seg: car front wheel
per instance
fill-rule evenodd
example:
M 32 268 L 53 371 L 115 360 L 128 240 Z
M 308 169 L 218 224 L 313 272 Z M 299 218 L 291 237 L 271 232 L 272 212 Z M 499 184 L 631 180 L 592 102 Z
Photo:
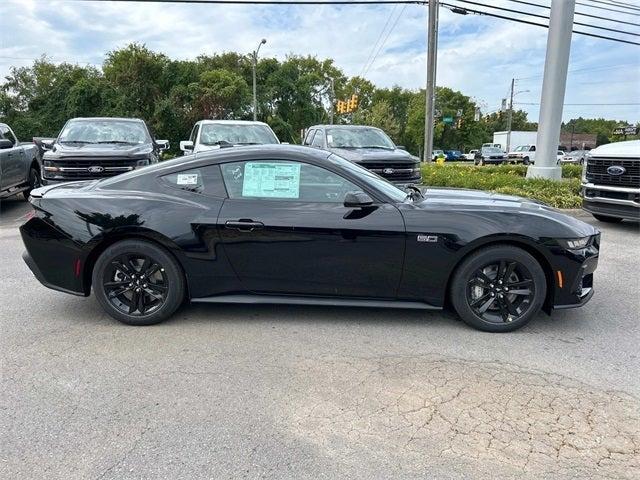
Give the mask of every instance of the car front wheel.
M 137 240 L 124 240 L 116 243 L 107 248 L 99 257 L 93 269 L 92 280 L 93 289 L 99 302 L 106 312 L 114 318 L 129 325 L 149 325 L 161 322 L 173 314 L 183 301 L 185 293 L 185 281 L 181 270 L 175 259 L 162 248 L 150 242 Z
M 454 275 L 451 290 L 451 301 L 456 311 L 465 323 L 480 330 L 492 332 L 506 332 L 515 330 L 524 326 L 539 312 L 545 299 L 547 286 L 543 269 L 535 258 L 521 248 L 505 245 L 486 247 L 472 254 L 462 262 Z
M 30 169 L 28 181 L 29 188 L 23 192 L 25 200 L 28 200 L 32 190 L 39 188 L 41 185 L 40 175 L 38 170 L 33 167 Z

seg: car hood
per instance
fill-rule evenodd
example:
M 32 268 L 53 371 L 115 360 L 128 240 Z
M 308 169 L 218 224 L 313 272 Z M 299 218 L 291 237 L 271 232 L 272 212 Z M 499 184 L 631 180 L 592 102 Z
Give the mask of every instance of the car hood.
M 419 162 L 418 158 L 413 156 L 405 150 L 398 149 L 390 150 L 363 148 L 354 149 L 340 148 L 328 148 L 327 150 L 343 158 L 353 162 L 365 164 L 369 162 L 380 162 L 382 161 L 391 163 L 396 162 L 405 162 L 410 161 Z
M 513 213 L 543 217 L 555 222 L 565 227 L 567 231 L 573 232 L 569 235 L 577 237 L 593 235 L 598 232 L 593 226 L 564 213 L 539 201 L 520 197 L 484 191 L 466 189 L 422 187 L 424 199 L 413 204 L 416 209 L 432 210 L 432 209 L 457 211 L 464 210 L 475 210 Z
M 107 156 L 135 156 L 148 154 L 152 152 L 153 148 L 151 144 L 138 144 L 134 145 L 118 144 L 64 144 L 56 143 L 53 150 L 44 152 L 44 159 L 50 158 L 69 157 L 75 157 L 73 156 L 84 157 L 89 156 L 94 157 Z

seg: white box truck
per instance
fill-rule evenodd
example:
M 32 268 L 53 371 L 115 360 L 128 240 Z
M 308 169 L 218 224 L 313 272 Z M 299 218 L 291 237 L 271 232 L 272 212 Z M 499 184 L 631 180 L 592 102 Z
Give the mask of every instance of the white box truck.
M 513 152 L 518 146 L 529 145 L 536 145 L 537 131 L 512 131 L 511 134 L 509 152 Z M 507 141 L 508 131 L 502 131 L 493 133 L 493 144 L 499 144 L 502 149 L 506 151 L 507 149 Z

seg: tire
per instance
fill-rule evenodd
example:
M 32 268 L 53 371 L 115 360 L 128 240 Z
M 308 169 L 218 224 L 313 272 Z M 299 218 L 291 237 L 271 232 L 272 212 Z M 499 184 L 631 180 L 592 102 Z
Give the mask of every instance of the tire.
M 538 261 L 527 252 L 517 247 L 506 245 L 497 245 L 484 248 L 473 253 L 463 260 L 455 272 L 452 280 L 450 294 L 453 307 L 464 322 L 479 330 L 491 332 L 507 332 L 516 330 L 524 326 L 540 311 L 545 299 L 547 287 L 544 271 Z
M 523 160 L 523 164 L 525 165 L 529 165 L 530 163 L 529 157 L 525 157 Z
M 619 223 L 623 221 L 623 218 L 607 216 L 603 215 L 596 214 L 592 214 L 597 220 L 602 222 L 609 223 Z
M 185 281 L 181 268 L 173 257 L 162 248 L 150 242 L 138 240 L 124 240 L 109 246 L 97 259 L 92 274 L 92 282 L 94 293 L 106 313 L 125 324 L 139 326 L 156 324 L 168 318 L 178 309 L 185 297 Z
M 28 181 L 29 183 L 29 188 L 23 192 L 24 200 L 28 200 L 32 190 L 40 187 L 41 185 L 40 173 L 35 167 L 31 167 L 30 169 Z

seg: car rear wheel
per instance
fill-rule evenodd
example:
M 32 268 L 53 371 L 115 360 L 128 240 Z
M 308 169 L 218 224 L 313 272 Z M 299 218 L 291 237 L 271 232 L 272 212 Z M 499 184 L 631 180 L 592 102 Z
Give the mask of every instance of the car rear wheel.
M 32 190 L 40 187 L 41 183 L 39 171 L 35 167 L 31 167 L 29 174 L 28 182 L 29 184 L 29 188 L 23 192 L 25 200 L 28 200 Z
M 623 219 L 618 217 L 604 216 L 606 215 L 593 214 L 594 217 L 598 220 L 602 222 L 609 223 L 618 223 L 623 221 Z
M 135 240 L 125 240 L 108 247 L 99 257 L 93 270 L 92 281 L 94 292 L 103 309 L 115 319 L 130 325 L 149 325 L 161 322 L 173 314 L 183 301 L 185 292 L 185 283 L 181 269 L 173 257 L 163 249 L 150 242 Z
M 465 323 L 480 330 L 492 332 L 506 332 L 515 330 L 524 326 L 540 311 L 546 295 L 546 279 L 541 266 L 535 258 L 521 248 L 505 245 L 486 247 L 474 253 L 464 260 L 455 273 L 451 289 L 451 301 L 456 311 Z

